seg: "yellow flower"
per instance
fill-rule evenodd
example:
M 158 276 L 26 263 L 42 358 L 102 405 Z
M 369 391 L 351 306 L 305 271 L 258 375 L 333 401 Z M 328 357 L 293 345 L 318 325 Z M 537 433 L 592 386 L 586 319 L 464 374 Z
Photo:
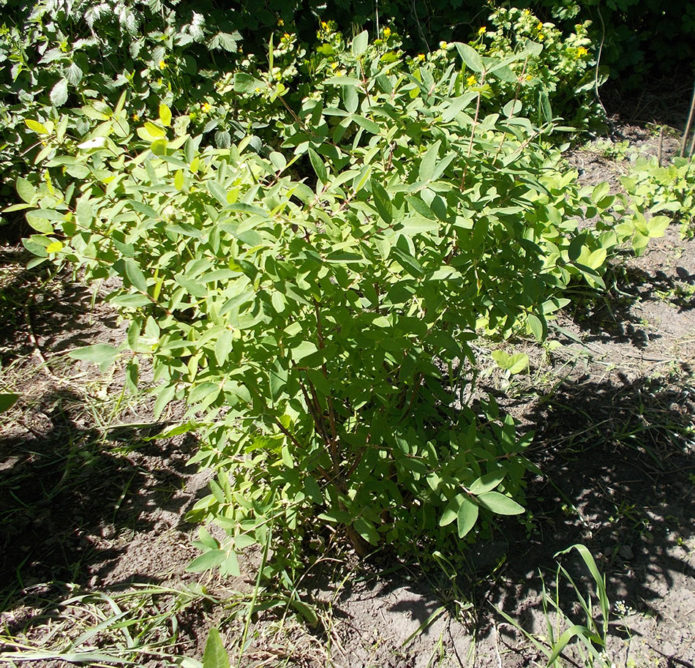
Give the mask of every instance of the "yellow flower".
M 132 116 L 133 123 L 134 122 L 138 122 L 140 119 L 139 115 L 137 113 L 133 113 Z
M 160 70 L 164 70 L 167 68 L 167 64 L 164 60 L 160 60 L 158 64 Z
M 207 102 L 206 102 L 202 104 L 201 109 L 204 113 L 208 113 L 211 109 L 211 105 Z
M 541 31 L 543 28 L 543 23 L 541 22 L 539 22 L 536 27 L 536 30 Z
M 522 13 L 525 16 L 529 16 L 530 14 L 530 10 L 526 9 L 524 9 Z
M 426 60 L 425 59 L 425 55 L 421 53 L 417 55 L 417 60 L 422 61 Z
M 445 41 L 440 41 L 439 45 L 440 49 L 446 50 L 448 47 L 448 43 Z
M 328 23 L 324 21 L 325 22 L 321 22 L 321 28 L 328 31 L 329 27 Z
M 576 54 L 577 58 L 585 56 L 588 54 L 588 50 L 584 47 L 579 47 Z
M 389 27 L 385 27 L 383 30 L 383 34 L 384 38 L 388 39 L 389 38 L 391 34 L 391 30 Z
M 156 82 L 156 83 L 158 86 L 162 86 L 163 84 L 163 82 L 162 78 L 159 78 Z
M 466 82 L 467 86 L 471 87 L 477 84 L 477 80 L 475 76 L 471 75 L 467 78 Z
M 285 41 L 289 41 L 291 39 L 291 35 L 289 33 L 285 33 L 283 34 L 283 38 Z
M 545 35 L 543 33 L 539 33 L 537 37 L 539 41 L 543 41 L 545 39 Z
M 478 31 L 478 35 L 482 35 L 486 33 L 486 26 L 481 26 Z
M 529 74 L 530 75 L 526 75 L 525 79 L 527 82 L 531 81 L 533 77 Z
M 277 24 L 279 27 L 283 27 L 284 25 L 284 20 L 281 18 L 279 18 L 277 22 Z
M 339 63 L 337 62 L 332 62 L 330 66 L 334 71 L 339 65 Z

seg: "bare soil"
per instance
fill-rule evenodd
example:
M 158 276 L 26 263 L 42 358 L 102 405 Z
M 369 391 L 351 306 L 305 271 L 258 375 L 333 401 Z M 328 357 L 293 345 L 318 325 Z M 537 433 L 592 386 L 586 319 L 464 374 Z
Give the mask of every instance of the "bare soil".
M 314 572 L 303 581 L 300 595 L 319 612 L 320 623 L 312 626 L 287 616 L 282 605 L 253 619 L 241 665 L 423 668 L 427 666 L 517 667 L 546 665 L 542 654 L 494 609 L 502 609 L 530 633 L 545 634 L 541 587 L 555 588 L 556 553 L 576 543 L 587 545 L 607 579 L 612 611 L 607 655 L 615 666 L 695 667 L 695 242 L 681 240 L 675 224 L 643 254 L 613 268 L 606 297 L 577 294 L 575 310 L 560 316 L 550 334 L 556 345 L 542 347 L 524 343 L 533 362 L 529 374 L 511 379 L 491 375 L 487 388 L 534 438 L 528 456 L 543 472 L 528 481 L 526 517 L 503 522 L 489 539 L 459 556 L 466 569 L 424 568 L 384 554 L 363 565 L 343 549 L 318 555 Z M 43 270 L 25 271 L 26 256 L 20 249 L 1 248 L 0 392 L 18 392 L 22 398 L 0 421 L 0 652 L 17 650 L 8 637 L 29 647 L 46 647 L 70 609 L 64 601 L 81 593 L 126 593 L 143 584 L 182 589 L 202 584 L 205 591 L 177 614 L 176 644 L 168 649 L 170 656 L 201 658 L 209 627 L 218 625 L 232 657 L 238 652 L 244 618 L 235 602 L 252 590 L 258 555 L 251 554 L 241 578 L 231 581 L 191 575 L 184 570 L 198 552 L 191 544 L 198 530 L 185 521 L 185 514 L 205 491 L 209 474 L 186 465 L 196 445 L 191 437 L 149 440 L 165 426 L 154 420 L 148 400 L 122 394 L 122 371 L 107 375 L 65 356 L 73 347 L 98 342 L 121 342 L 125 329 L 113 313 L 76 281 L 64 275 L 46 281 Z M 623 165 L 590 148 L 571 157 L 586 183 L 609 179 L 616 188 Z M 632 147 L 641 152 L 658 152 L 658 138 L 639 128 L 622 128 Z M 576 554 L 561 559 L 584 592 L 591 583 Z M 582 624 L 571 588 L 561 585 L 558 598 L 568 614 Z M 144 655 L 142 665 L 174 665 L 175 659 Z M 564 665 L 584 665 L 579 654 L 568 649 Z M 36 666 L 71 665 L 64 659 L 34 660 Z M 665 157 L 675 149 L 669 137 L 661 147 Z

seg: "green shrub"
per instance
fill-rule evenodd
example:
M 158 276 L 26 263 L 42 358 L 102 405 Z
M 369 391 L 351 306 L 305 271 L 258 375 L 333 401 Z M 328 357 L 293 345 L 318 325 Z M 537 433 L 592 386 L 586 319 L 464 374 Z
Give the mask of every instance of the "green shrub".
M 0 169 L 6 178 L 0 188 L 0 203 L 13 197 L 12 184 L 18 176 L 26 177 L 32 163 L 41 156 L 42 145 L 26 127 L 25 119 L 68 123 L 70 131 L 83 134 L 103 120 L 102 101 L 114 105 L 122 92 L 128 91 L 131 114 L 155 113 L 160 100 L 183 111 L 211 87 L 213 52 L 229 52 L 224 59 L 226 67 L 233 67 L 240 38 L 221 11 L 204 19 L 204 5 L 188 6 L 145 1 L 102 3 L 93 0 L 67 3 L 51 0 L 23 3 L 0 0 L 2 23 L 0 27 L 0 119 L 3 129 L 3 139 L 0 148 Z M 71 106 L 82 106 L 83 114 L 61 114 L 61 110 Z
M 491 28 L 481 26 L 475 47 L 484 55 L 504 58 L 520 50 L 531 48 L 531 54 L 528 58 L 510 65 L 511 75 L 498 81 L 491 100 L 519 98 L 523 103 L 524 114 L 541 122 L 551 117 L 550 108 L 578 129 L 601 123 L 605 118 L 595 89 L 604 82 L 605 77 L 596 78 L 596 46 L 589 37 L 590 21 L 574 25 L 572 32 L 566 37 L 552 22 L 542 22 L 529 9 L 501 8 L 492 13 L 487 20 Z M 520 86 L 520 79 L 526 84 Z
M 613 85 L 623 92 L 633 93 L 654 88 L 654 84 L 660 81 L 672 81 L 675 74 L 680 74 L 688 84 L 695 73 L 695 4 L 689 0 L 677 0 L 667 3 L 657 0 L 537 0 L 533 2 L 514 3 L 520 6 L 525 3 L 555 20 L 565 29 L 569 29 L 578 20 L 591 22 L 590 36 L 595 43 L 602 44 L 601 63 L 609 74 Z
M 288 87 L 269 68 L 237 73 L 231 83 L 241 108 L 263 102 L 279 139 L 274 148 L 247 137 L 224 148 L 202 147 L 201 136 L 188 135 L 189 119 L 160 104 L 158 117 L 133 129 L 124 95 L 114 109 L 99 105 L 104 119 L 85 136 L 70 136 L 64 116 L 54 124 L 29 123 L 44 143 L 41 180 L 17 183 L 34 235 L 24 242 L 38 259 L 80 267 L 91 281 L 117 276 L 123 282 L 107 299 L 131 322 L 121 351 L 103 344 L 76 351 L 75 356 L 105 364 L 124 358 L 129 386 L 136 388 L 140 357 L 152 360 L 158 416 L 174 398 L 188 401 L 186 421 L 169 433 L 199 430 L 203 441 L 193 461 L 218 470 L 209 495 L 194 507 L 192 518 L 219 523 L 230 537 L 223 545 L 201 528 L 202 555 L 190 567 L 196 571 L 218 565 L 225 574 L 237 572 L 236 550 L 273 539 L 273 566 L 279 570 L 298 564 L 307 528 L 342 527 L 360 554 L 384 542 L 408 550 L 420 542 L 470 539 L 495 516 L 522 513 L 524 450 L 531 437 L 517 438 L 513 421 L 500 415 L 493 401 L 482 402 L 479 415 L 456 399 L 478 362 L 469 343 L 484 329 L 502 337 L 527 330 L 540 341 L 569 281 L 585 280 L 598 287 L 606 254 L 633 234 L 630 225 L 616 232 L 606 211 L 614 203 L 605 186 L 578 192 L 573 173 L 561 174 L 542 141 L 543 131 L 516 113 L 521 103 L 511 100 L 500 113 L 481 114 L 482 86 L 469 85 L 469 77 L 488 82 L 505 76 L 510 59 L 482 58 L 471 46 L 456 44 L 431 58 L 407 58 L 359 34 L 350 45 L 312 56 L 316 87 L 291 107 Z M 582 215 L 606 217 L 602 230 L 579 230 Z
M 661 167 L 655 158 L 639 158 L 621 181 L 632 203 L 633 208 L 647 212 L 651 220 L 667 221 L 671 217 L 681 223 L 681 236 L 692 238 L 695 234 L 695 167 L 691 159 L 683 158 L 675 158 L 673 164 Z M 648 224 L 646 218 L 644 224 Z

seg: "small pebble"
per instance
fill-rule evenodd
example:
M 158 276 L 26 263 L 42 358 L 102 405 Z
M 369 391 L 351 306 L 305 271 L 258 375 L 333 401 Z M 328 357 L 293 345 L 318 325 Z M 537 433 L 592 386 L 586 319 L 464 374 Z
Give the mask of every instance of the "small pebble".
M 103 526 L 100 532 L 102 538 L 107 539 L 112 538 L 115 534 L 115 527 L 111 524 Z

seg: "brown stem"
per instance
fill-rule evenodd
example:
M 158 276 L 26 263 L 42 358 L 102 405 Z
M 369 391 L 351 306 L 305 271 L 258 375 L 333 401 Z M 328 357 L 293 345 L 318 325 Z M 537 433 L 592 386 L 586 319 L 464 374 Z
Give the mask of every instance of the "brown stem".
M 467 159 L 464 168 L 459 189 L 462 193 L 465 187 L 465 182 L 467 174 L 468 162 L 472 154 L 472 149 L 480 112 L 482 92 L 479 90 L 477 98 L 475 114 L 473 121 L 467 154 Z M 485 76 L 485 72 L 483 71 L 480 82 L 480 86 L 484 86 Z
M 687 143 L 687 139 L 692 125 L 695 114 L 695 85 L 693 91 L 689 113 L 684 133 L 682 139 L 680 153 L 680 157 L 684 157 Z

